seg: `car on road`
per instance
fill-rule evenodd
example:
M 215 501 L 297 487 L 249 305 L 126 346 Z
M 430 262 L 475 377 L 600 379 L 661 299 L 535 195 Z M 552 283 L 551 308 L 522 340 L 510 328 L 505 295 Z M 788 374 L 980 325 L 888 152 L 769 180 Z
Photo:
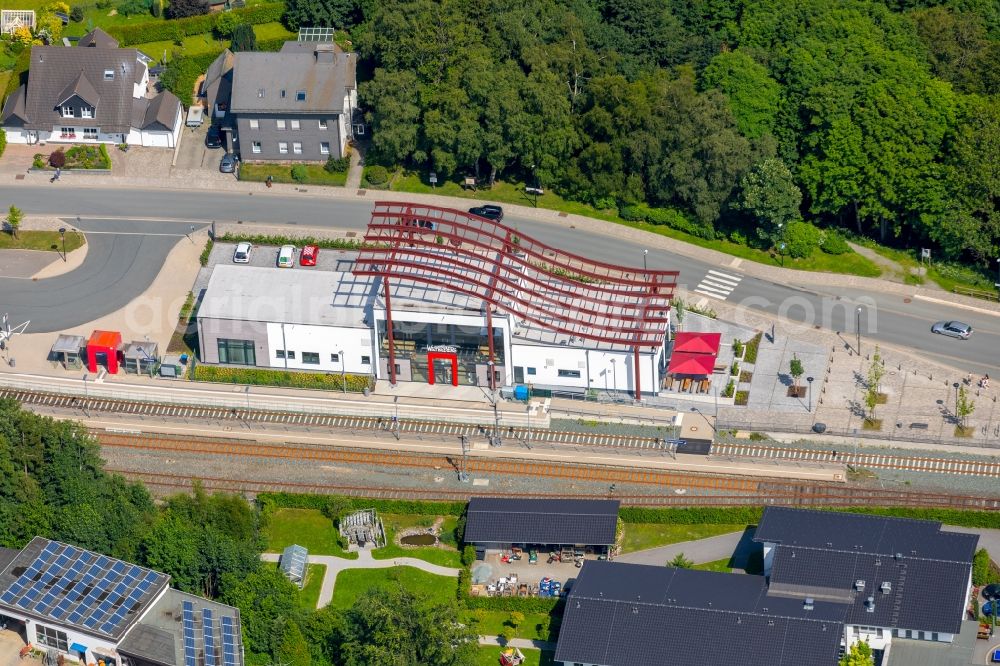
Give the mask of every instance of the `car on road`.
M 961 339 L 968 339 L 973 332 L 972 326 L 958 321 L 938 321 L 931 328 L 931 332 Z
M 252 243 L 246 242 L 241 242 L 236 245 L 233 257 L 233 263 L 249 263 L 253 247 Z
M 1000 583 L 995 583 L 985 586 L 982 590 L 982 594 L 983 598 L 987 600 L 1000 599 Z
M 286 268 L 292 268 L 294 264 L 294 258 L 295 248 L 291 245 L 284 245 L 279 250 L 277 258 L 277 267 Z
M 214 149 L 222 147 L 222 139 L 221 132 L 218 126 L 214 125 L 208 128 L 208 130 L 206 135 L 205 144 L 207 148 Z
M 235 173 L 239 159 L 235 154 L 227 153 L 221 158 L 219 170 L 223 173 Z
M 316 266 L 319 252 L 319 247 L 316 245 L 305 245 L 300 254 L 300 266 Z
M 504 214 L 502 207 L 495 205 L 486 205 L 475 207 L 469 209 L 469 213 L 498 222 L 502 222 Z

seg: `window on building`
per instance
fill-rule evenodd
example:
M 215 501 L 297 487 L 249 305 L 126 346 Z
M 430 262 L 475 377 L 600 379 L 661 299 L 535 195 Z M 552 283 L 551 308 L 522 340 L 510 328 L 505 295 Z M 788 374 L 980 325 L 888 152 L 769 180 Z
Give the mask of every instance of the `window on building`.
M 278 147 L 279 145 L 279 153 L 283 154 L 287 154 L 288 152 L 288 146 L 287 142 L 279 142 Z
M 300 128 L 300 121 L 295 119 L 294 119 L 290 121 L 290 125 L 292 130 L 299 130 Z
M 255 350 L 254 342 L 249 340 L 243 340 L 223 339 L 221 338 L 217 340 L 218 348 L 219 362 L 224 364 L 245 365 L 251 366 L 256 365 Z
M 61 127 L 60 131 L 62 137 L 71 136 L 75 135 L 75 128 L 71 127 Z
M 261 143 L 260 141 L 253 141 L 252 144 L 252 152 L 255 153 L 261 153 L 262 148 Z
M 340 359 L 339 354 L 333 352 L 330 356 L 330 361 L 333 363 L 339 363 Z
M 285 89 L 281 89 L 280 92 L 280 96 L 283 100 L 286 96 L 286 91 Z
M 931 635 L 931 640 L 936 641 L 940 640 L 939 639 L 939 634 L 936 632 L 932 632 Z
M 110 81 L 114 80 L 114 69 L 105 69 L 103 73 L 103 77 L 105 81 Z
M 75 117 L 74 107 L 69 105 L 62 106 L 62 117 Z
M 319 353 L 315 352 L 302 352 L 302 364 L 311 364 L 318 365 L 320 362 L 320 357 Z
M 536 375 L 536 368 L 534 367 L 527 367 L 527 375 L 532 376 Z
M 285 358 L 285 354 L 284 350 L 276 350 L 275 352 L 276 358 L 280 359 L 284 359 Z
M 330 142 L 321 142 L 320 146 L 320 150 L 321 154 L 326 155 L 330 153 Z
M 579 370 L 570 370 L 558 369 L 558 377 L 569 378 L 580 378 L 581 374 Z
M 282 131 L 286 129 L 286 121 L 282 119 L 276 120 L 277 130 Z
M 257 92 L 258 94 L 258 98 L 264 98 L 265 94 L 265 89 L 263 88 L 259 88 Z
M 296 154 L 301 154 L 302 152 L 302 144 L 299 142 L 293 142 L 293 153 Z
M 287 350 L 286 353 L 288 359 L 293 361 L 296 357 L 296 353 L 295 351 Z
M 86 107 L 81 107 L 81 118 L 94 118 L 94 111 L 93 107 L 88 107 L 84 106 Z
M 370 365 L 371 361 L 371 360 L 370 356 L 366 355 L 362 355 L 361 358 L 361 364 L 364 365 Z
M 98 128 L 83 128 L 83 139 L 89 139 L 96 140 L 98 137 Z
M 62 652 L 68 652 L 68 641 L 66 633 L 44 625 L 36 624 L 36 639 L 38 643 L 53 648 Z
M 249 121 L 249 125 L 250 129 L 259 129 L 259 120 L 257 119 L 250 119 Z
M 298 90 L 296 93 L 296 100 L 299 101 L 306 101 L 306 96 L 307 98 L 306 91 L 304 90 Z
M 325 119 L 319 119 L 318 124 L 320 130 L 327 130 L 328 128 L 327 120 Z

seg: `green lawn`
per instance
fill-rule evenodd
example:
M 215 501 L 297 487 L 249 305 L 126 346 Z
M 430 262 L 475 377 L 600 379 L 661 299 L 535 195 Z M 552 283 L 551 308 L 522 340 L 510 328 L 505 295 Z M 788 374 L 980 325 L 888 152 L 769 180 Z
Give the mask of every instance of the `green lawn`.
M 378 559 L 388 559 L 398 557 L 415 557 L 436 564 L 456 568 L 461 567 L 460 552 L 453 546 L 445 544 L 441 547 L 404 548 L 395 544 L 395 535 L 400 530 L 415 527 L 428 527 L 432 526 L 437 516 L 415 515 L 381 514 L 381 519 L 386 530 L 387 542 L 386 546 L 373 551 L 373 558 Z M 454 530 L 456 518 L 452 517 L 445 517 L 440 535 L 446 538 Z
M 270 175 L 274 182 L 334 186 L 342 186 L 346 183 L 347 173 L 332 173 L 325 171 L 323 163 L 302 163 L 306 168 L 306 175 L 304 180 L 298 181 L 292 178 L 292 168 L 296 165 L 268 164 L 255 164 L 247 163 L 240 166 L 239 180 L 245 181 L 264 182 Z
M 632 552 L 681 542 L 701 539 L 737 531 L 745 530 L 746 525 L 721 524 L 696 524 L 690 525 L 626 523 L 624 529 L 623 552 Z
M 330 520 L 323 516 L 319 510 L 310 509 L 281 508 L 270 514 L 267 530 L 267 552 L 280 552 L 289 545 L 296 544 L 303 546 L 312 554 L 333 555 L 350 559 L 357 559 L 357 554 L 343 551 L 337 543 L 337 533 Z
M 62 246 L 59 233 L 55 231 L 21 230 L 15 239 L 9 232 L 0 232 L 0 249 L 20 249 L 62 252 Z M 76 232 L 68 232 L 65 237 L 65 247 L 67 253 L 79 248 L 86 242 L 83 234 Z
M 187 55 L 197 55 L 212 52 L 219 52 L 229 46 L 229 40 L 219 40 L 209 33 L 204 33 L 183 38 L 181 46 L 177 46 L 174 42 L 169 40 L 145 43 L 136 45 L 136 48 L 157 60 L 165 57 L 169 62 L 175 50 Z M 252 26 L 259 41 L 282 38 L 294 40 L 296 35 L 290 32 L 279 22 L 274 22 Z
M 326 571 L 326 565 L 320 564 L 307 564 L 307 572 L 306 585 L 299 593 L 299 603 L 302 608 L 309 609 L 316 609 L 323 579 Z
M 695 565 L 691 568 L 698 570 L 714 571 L 719 572 L 730 573 L 731 570 L 729 557 L 724 559 Z
M 599 210 L 584 204 L 568 201 L 547 190 L 537 201 L 538 207 L 605 220 L 621 224 L 760 263 L 816 272 L 830 272 L 873 277 L 881 275 L 881 269 L 870 260 L 853 252 L 841 255 L 828 255 L 817 249 L 812 256 L 802 259 L 782 258 L 767 252 L 723 240 L 707 240 L 678 231 L 669 227 L 622 220 L 615 210 Z M 458 182 L 446 181 L 433 188 L 426 181 L 426 174 L 406 172 L 394 174 L 390 183 L 390 189 L 404 192 L 427 193 L 524 205 L 533 205 L 534 197 L 525 193 L 523 184 L 498 181 L 491 189 L 466 190 Z
M 389 587 L 398 584 L 412 594 L 423 600 L 428 599 L 445 604 L 456 599 L 458 579 L 434 575 L 411 567 L 396 567 L 387 569 L 351 569 L 342 571 L 337 577 L 332 604 L 334 608 L 349 608 L 359 597 L 375 587 Z
M 477 611 L 463 611 L 462 615 L 466 622 L 474 623 L 478 633 L 482 635 L 499 635 L 508 627 L 506 623 L 511 613 L 504 611 Z M 516 637 L 526 639 L 553 640 L 556 638 L 547 630 L 541 633 L 538 629 L 538 625 L 550 617 L 540 613 L 525 613 L 525 619 L 517 628 Z M 555 626 L 556 622 L 551 622 L 549 626 Z M 477 616 L 483 619 L 478 621 Z
M 549 652 L 543 652 L 533 649 L 522 649 L 521 651 L 525 657 L 524 666 L 552 666 L 554 662 L 552 658 L 553 654 Z M 498 666 L 500 653 L 502 648 L 495 646 L 480 646 L 475 664 L 478 666 Z

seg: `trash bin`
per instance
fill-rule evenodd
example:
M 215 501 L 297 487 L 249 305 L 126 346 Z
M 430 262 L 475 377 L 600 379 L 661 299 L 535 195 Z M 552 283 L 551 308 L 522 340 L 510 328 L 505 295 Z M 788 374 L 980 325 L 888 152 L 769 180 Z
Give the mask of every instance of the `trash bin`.
M 524 401 L 528 401 L 528 389 L 526 385 L 517 385 L 514 389 L 514 396 L 515 400 Z
M 815 423 L 812 428 L 813 431 L 818 434 L 821 434 L 825 432 L 827 427 L 825 423 Z

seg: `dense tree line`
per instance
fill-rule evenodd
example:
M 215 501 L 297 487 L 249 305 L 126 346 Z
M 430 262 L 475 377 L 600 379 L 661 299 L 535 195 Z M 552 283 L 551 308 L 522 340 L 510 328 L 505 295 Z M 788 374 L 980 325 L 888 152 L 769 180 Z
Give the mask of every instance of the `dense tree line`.
M 138 563 L 169 574 L 175 587 L 239 607 L 248 665 L 283 664 L 290 666 L 393 666 L 401 664 L 437 664 L 441 666 L 473 666 L 476 662 L 474 633 L 458 621 L 457 604 L 438 604 L 414 597 L 402 588 L 373 591 L 349 609 L 306 610 L 299 605 L 298 591 L 274 566 L 261 562 L 263 514 L 240 496 L 207 493 L 197 484 L 192 495 L 175 495 L 157 507 L 144 486 L 105 472 L 96 442 L 79 423 L 55 420 L 22 410 L 14 400 L 0 400 L 0 546 L 19 548 L 38 535 Z
M 887 240 L 936 246 L 946 257 L 983 261 L 1000 253 L 1000 104 L 1000 9 L 994 0 L 624 0 L 291 0 L 296 25 L 329 24 L 348 28 L 362 57 L 360 95 L 371 126 L 375 160 L 455 177 L 475 175 L 486 181 L 504 178 L 540 183 L 568 197 L 604 208 L 643 205 L 678 209 L 702 233 L 768 246 L 779 226 L 801 219 Z

